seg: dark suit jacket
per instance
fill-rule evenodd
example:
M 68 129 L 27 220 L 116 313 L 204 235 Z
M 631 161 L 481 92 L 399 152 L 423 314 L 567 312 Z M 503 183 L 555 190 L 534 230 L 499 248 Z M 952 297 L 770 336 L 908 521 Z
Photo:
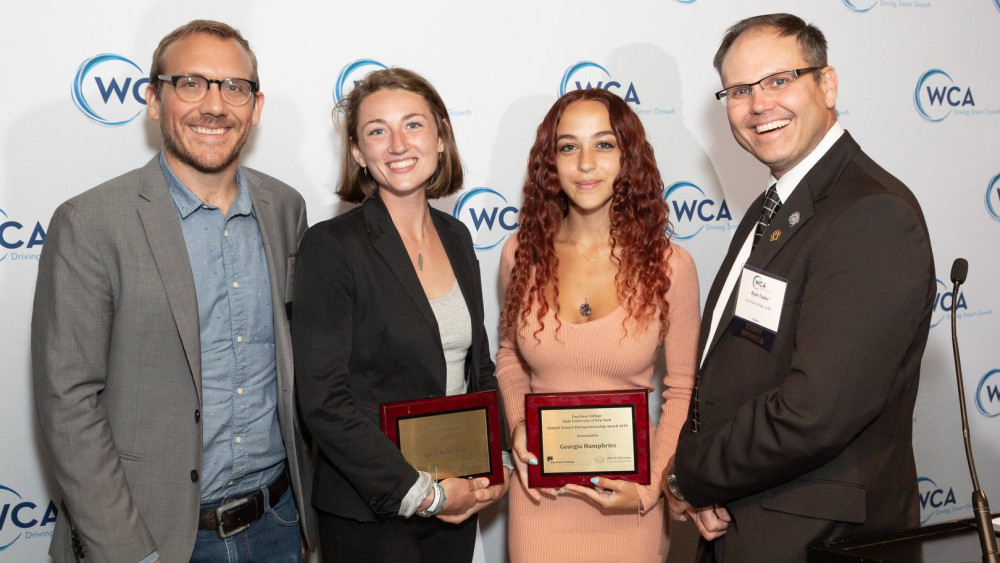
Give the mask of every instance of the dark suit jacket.
M 708 547 L 727 561 L 806 561 L 806 546 L 817 541 L 873 534 L 919 524 L 917 481 L 911 441 L 913 410 L 936 284 L 928 234 L 919 205 L 909 190 L 865 155 L 846 132 L 804 178 L 777 213 L 747 263 L 788 281 L 776 339 L 770 352 L 726 330 L 734 320 L 732 300 L 722 316 L 712 343 L 705 342 L 713 311 L 723 283 L 763 204 L 759 200 L 742 221 L 710 291 L 702 326 L 700 348 L 710 350 L 699 372 L 698 395 L 702 429 L 693 434 L 690 419 L 680 434 L 675 470 L 681 490 L 693 506 L 726 505 L 733 518 L 726 535 Z M 798 211 L 800 220 L 792 226 L 789 217 Z
M 188 561 L 194 547 L 200 502 L 202 457 L 200 334 L 195 286 L 177 212 L 157 157 L 147 164 L 69 200 L 57 209 L 51 221 L 39 266 L 32 323 L 32 352 L 35 400 L 41 433 L 51 454 L 51 469 L 64 494 L 49 553 L 57 562 L 73 561 L 81 550 L 88 561 L 138 561 L 156 549 L 164 562 Z M 302 499 L 308 499 L 313 466 L 295 415 L 290 334 L 285 310 L 288 264 L 306 227 L 305 205 L 300 195 L 283 182 L 243 167 L 267 259 L 273 305 L 279 422 L 294 493 L 307 538 L 314 539 L 315 513 Z M 79 536 L 79 549 L 74 549 L 71 535 Z
M 380 432 L 380 403 L 443 396 L 446 391 L 446 366 L 437 322 L 397 231 L 382 201 L 376 197 L 336 218 L 315 225 L 308 230 L 299 248 L 292 329 L 299 400 L 306 424 L 319 447 L 314 495 L 314 506 L 330 513 L 362 521 L 373 521 L 397 515 L 401 501 L 418 477 L 417 471 L 406 462 L 394 444 Z M 468 393 L 497 388 L 484 322 L 480 271 L 467 227 L 447 214 L 431 208 L 433 223 L 443 244 L 471 315 L 473 340 L 465 363 Z

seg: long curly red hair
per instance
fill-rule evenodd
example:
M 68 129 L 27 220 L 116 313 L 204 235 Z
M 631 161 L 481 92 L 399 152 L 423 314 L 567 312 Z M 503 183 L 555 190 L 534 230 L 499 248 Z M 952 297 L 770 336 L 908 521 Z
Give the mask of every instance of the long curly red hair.
M 621 170 L 615 181 L 610 206 L 610 231 L 613 257 L 617 257 L 618 271 L 615 277 L 618 300 L 625 308 L 628 317 L 645 326 L 657 315 L 661 323 L 661 336 L 667 327 L 668 304 L 665 296 L 670 286 L 668 263 L 670 244 L 668 232 L 668 207 L 662 195 L 664 185 L 656 164 L 653 148 L 647 140 L 641 121 L 621 98 L 603 89 L 581 89 L 566 94 L 557 100 L 537 129 L 536 139 L 529 153 L 527 173 L 523 189 L 515 258 L 501 316 L 501 332 L 512 337 L 517 325 L 525 326 L 530 311 L 535 303 L 539 304 L 536 315 L 540 326 L 550 307 L 545 297 L 547 286 L 552 285 L 554 306 L 558 315 L 558 260 L 554 245 L 554 236 L 569 208 L 568 198 L 562 190 L 556 167 L 556 128 L 565 109 L 575 101 L 590 100 L 599 102 L 607 107 L 612 129 L 621 150 Z M 562 325 L 557 316 L 557 327 Z

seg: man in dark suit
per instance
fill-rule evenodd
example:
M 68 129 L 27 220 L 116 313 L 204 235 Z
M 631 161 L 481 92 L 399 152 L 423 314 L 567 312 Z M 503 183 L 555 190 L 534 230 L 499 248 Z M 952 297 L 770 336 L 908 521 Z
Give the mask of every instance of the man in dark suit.
M 237 163 L 240 151 L 260 116 L 264 99 L 258 88 L 257 61 L 241 33 L 224 23 L 198 20 L 181 27 L 163 38 L 154 55 L 146 98 L 149 116 L 160 124 L 165 149 L 148 164 L 69 200 L 55 211 L 40 261 L 31 328 L 35 398 L 40 426 L 63 497 L 49 553 L 56 561 L 175 562 L 198 561 L 302 561 L 303 539 L 315 537 L 315 516 L 307 501 L 313 477 L 308 450 L 295 417 L 291 346 L 285 303 L 290 301 L 290 262 L 307 224 L 304 201 L 292 187 Z
M 700 369 L 691 419 L 682 430 L 674 464 L 663 483 L 674 519 L 694 519 L 704 538 L 699 552 L 703 561 L 807 561 L 807 544 L 902 529 L 919 523 L 917 480 L 911 441 L 912 419 L 921 359 L 927 338 L 935 281 L 929 237 L 919 205 L 908 188 L 873 162 L 836 120 L 837 75 L 826 59 L 826 42 L 820 30 L 791 15 L 775 14 L 742 20 L 728 31 L 714 60 L 725 88 L 719 92 L 736 141 L 770 169 L 774 185 L 750 209 L 740 225 L 708 295 L 700 342 Z

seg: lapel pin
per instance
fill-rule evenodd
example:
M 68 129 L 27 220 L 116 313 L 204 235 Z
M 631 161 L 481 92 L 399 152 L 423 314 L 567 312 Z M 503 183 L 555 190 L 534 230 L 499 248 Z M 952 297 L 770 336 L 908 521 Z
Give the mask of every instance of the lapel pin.
M 789 216 L 788 221 L 788 227 L 794 227 L 798 223 L 801 217 L 800 212 L 796 211 Z
M 774 242 L 778 240 L 781 237 L 782 233 L 780 230 L 775 230 L 770 236 L 770 242 Z

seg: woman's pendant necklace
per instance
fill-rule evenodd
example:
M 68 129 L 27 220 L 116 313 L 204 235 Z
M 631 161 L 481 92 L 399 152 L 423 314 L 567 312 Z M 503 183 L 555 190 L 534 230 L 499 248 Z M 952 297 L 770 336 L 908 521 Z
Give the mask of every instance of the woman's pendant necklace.
M 576 248 L 579 254 L 585 259 L 587 263 L 592 263 L 602 256 L 608 251 L 609 247 L 603 248 L 598 254 L 593 257 L 588 257 L 576 242 L 571 240 L 572 243 Z M 585 295 L 584 301 L 580 306 L 578 310 L 581 316 L 588 318 L 592 313 L 592 308 L 589 302 L 589 298 Z M 592 284 L 590 290 L 591 292 L 594 288 L 594 284 Z
M 418 254 L 416 262 L 416 268 L 418 273 L 422 273 L 424 262 L 422 252 L 422 246 L 405 235 L 402 230 L 397 231 L 404 240 L 404 248 L 406 241 L 410 241 L 413 245 L 418 245 Z M 422 230 L 426 242 L 429 235 L 428 222 Z M 408 248 L 406 252 L 411 252 Z

